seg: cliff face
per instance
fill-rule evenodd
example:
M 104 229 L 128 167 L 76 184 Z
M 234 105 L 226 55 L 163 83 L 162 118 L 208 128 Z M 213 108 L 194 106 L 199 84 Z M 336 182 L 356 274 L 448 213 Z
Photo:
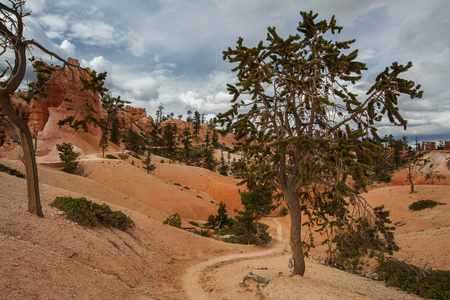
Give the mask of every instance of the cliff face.
M 144 108 L 135 108 L 131 106 L 127 105 L 124 109 L 117 114 L 117 119 L 119 127 L 126 130 L 130 129 L 133 123 L 135 123 L 146 132 L 150 132 L 152 129 L 151 123 L 153 122 L 153 118 L 151 116 L 147 116 L 146 109 Z

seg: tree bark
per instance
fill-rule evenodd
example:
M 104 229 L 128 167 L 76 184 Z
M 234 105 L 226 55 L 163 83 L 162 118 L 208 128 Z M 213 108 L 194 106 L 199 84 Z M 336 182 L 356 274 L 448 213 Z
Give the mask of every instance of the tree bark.
M 19 117 L 16 114 L 8 96 L 2 94 L 1 99 L 2 108 L 5 114 L 18 133 L 23 151 L 27 186 L 28 202 L 28 211 L 40 217 L 44 217 L 40 200 L 37 166 L 35 156 L 32 137 L 29 129 L 26 123 Z
M 293 264 L 294 267 L 292 275 L 299 275 L 303 276 L 305 272 L 305 262 L 303 254 L 302 244 L 301 237 L 301 230 L 302 218 L 300 204 L 299 199 L 296 195 L 296 192 L 288 191 L 284 193 L 289 209 L 291 222 L 290 237 L 289 243 L 291 248 Z

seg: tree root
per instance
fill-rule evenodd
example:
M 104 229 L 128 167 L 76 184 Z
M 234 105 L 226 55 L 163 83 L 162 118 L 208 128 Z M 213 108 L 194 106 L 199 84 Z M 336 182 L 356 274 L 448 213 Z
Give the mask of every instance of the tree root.
M 263 299 L 264 297 L 262 292 L 260 289 L 260 285 L 261 283 L 263 288 L 264 287 L 268 285 L 271 279 L 253 274 L 252 272 L 248 272 L 244 277 L 242 282 L 239 284 L 244 287 L 248 287 L 249 286 L 246 282 L 246 280 L 252 280 L 256 282 L 255 294 L 256 294 L 260 295 L 260 299 Z M 251 289 L 246 289 L 249 290 Z

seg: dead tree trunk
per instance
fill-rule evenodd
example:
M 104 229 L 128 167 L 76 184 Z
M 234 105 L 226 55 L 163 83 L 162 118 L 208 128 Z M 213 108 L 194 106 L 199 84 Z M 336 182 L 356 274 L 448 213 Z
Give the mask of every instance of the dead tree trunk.
M 29 212 L 38 216 L 43 217 L 42 207 L 40 201 L 37 166 L 35 156 L 32 137 L 29 129 L 26 123 L 21 118 L 16 115 L 8 96 L 2 94 L 1 99 L 2 108 L 5 114 L 19 135 L 23 151 L 23 157 L 25 165 L 25 169 L 27 185 L 28 203 L 28 210 Z
M 40 201 L 38 175 L 32 138 L 30 131 L 27 125 L 16 113 L 10 101 L 10 97 L 18 88 L 22 82 L 25 74 L 27 61 L 26 56 L 26 51 L 29 44 L 34 44 L 39 45 L 33 41 L 26 41 L 23 37 L 23 30 L 24 26 L 22 18 L 28 14 L 22 12 L 23 2 L 12 3 L 12 8 L 0 3 L 0 8 L 2 15 L 10 22 L 0 22 L 0 35 L 2 39 L 1 47 L 3 54 L 9 50 L 14 53 L 14 64 L 5 70 L 1 76 L 3 80 L 0 84 L 0 98 L 2 109 L 18 134 L 22 145 L 26 174 L 28 201 L 28 211 L 33 214 L 43 217 L 42 207 Z M 7 78 L 4 76 L 9 74 Z

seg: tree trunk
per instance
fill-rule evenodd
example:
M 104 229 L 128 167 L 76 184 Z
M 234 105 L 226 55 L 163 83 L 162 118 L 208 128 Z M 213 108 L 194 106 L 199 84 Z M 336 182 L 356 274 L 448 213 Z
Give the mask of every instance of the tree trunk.
M 305 272 L 305 262 L 303 254 L 302 244 L 301 237 L 301 218 L 302 218 L 300 205 L 299 200 L 295 192 L 288 192 L 283 194 L 285 195 L 288 204 L 290 215 L 291 222 L 290 237 L 290 241 L 289 241 L 291 249 L 294 269 L 292 275 L 299 275 L 303 276 Z
M 410 184 L 410 193 L 414 193 L 414 188 L 413 177 L 412 172 L 415 170 L 411 167 L 411 163 L 408 167 L 409 173 L 408 171 L 407 179 L 409 180 Z
M 260 218 L 256 217 L 255 221 L 256 231 L 257 239 L 259 239 L 261 235 L 259 225 L 258 219 Z
M 8 96 L 2 94 L 1 99 L 1 103 L 5 114 L 15 129 L 18 133 L 23 151 L 27 186 L 28 200 L 28 211 L 40 217 L 43 217 L 42 207 L 40 201 L 37 166 L 36 162 L 31 133 L 26 123 L 19 117 L 16 114 Z

